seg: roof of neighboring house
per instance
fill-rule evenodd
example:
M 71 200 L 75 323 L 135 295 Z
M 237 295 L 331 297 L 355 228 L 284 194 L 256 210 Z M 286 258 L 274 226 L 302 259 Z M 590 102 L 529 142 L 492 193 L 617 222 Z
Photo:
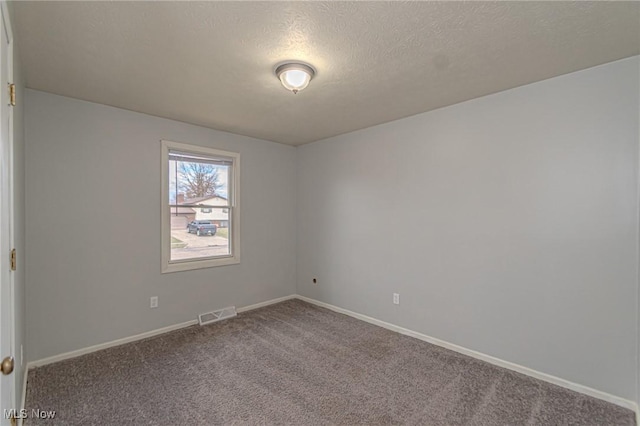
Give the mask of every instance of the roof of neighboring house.
M 217 195 L 215 196 L 209 196 L 190 198 L 184 200 L 184 204 L 188 205 L 209 204 L 206 202 L 210 201 L 217 200 L 222 200 L 227 201 L 227 198 Z M 212 204 L 215 205 L 217 204 Z
M 193 208 L 189 207 L 171 207 L 170 211 L 172 215 L 179 214 L 195 214 L 195 210 Z

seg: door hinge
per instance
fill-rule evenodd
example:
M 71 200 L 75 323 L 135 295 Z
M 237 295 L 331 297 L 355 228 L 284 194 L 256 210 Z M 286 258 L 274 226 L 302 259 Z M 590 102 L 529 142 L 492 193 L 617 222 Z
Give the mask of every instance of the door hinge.
M 16 104 L 16 91 L 15 84 L 11 83 L 9 85 L 9 103 L 11 106 L 15 106 Z
M 16 270 L 16 250 L 15 248 L 11 250 L 10 260 L 11 266 L 11 270 L 14 271 Z

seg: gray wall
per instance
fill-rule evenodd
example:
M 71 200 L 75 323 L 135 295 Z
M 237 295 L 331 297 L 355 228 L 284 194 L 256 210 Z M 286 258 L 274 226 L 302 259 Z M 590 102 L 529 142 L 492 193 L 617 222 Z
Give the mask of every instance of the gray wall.
M 639 59 L 635 57 L 522 87 L 368 129 L 301 146 L 297 152 L 298 257 L 297 262 L 298 293 L 625 398 L 636 400 L 638 220 Z M 392 305 L 392 292 L 401 293 L 401 305 Z
M 240 307 L 295 293 L 295 160 L 295 148 L 31 90 L 27 90 L 26 117 L 27 324 L 28 360 L 34 360 L 194 319 L 198 313 L 231 305 Z M 203 145 L 241 153 L 241 235 L 242 263 L 237 265 L 169 274 L 160 274 L 160 139 Z M 159 309 L 149 309 L 149 296 L 159 295 Z

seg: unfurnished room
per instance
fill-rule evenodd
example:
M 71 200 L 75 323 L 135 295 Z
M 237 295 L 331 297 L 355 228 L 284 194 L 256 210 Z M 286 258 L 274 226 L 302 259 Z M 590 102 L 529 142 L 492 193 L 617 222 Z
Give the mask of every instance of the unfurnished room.
M 640 1 L 4 1 L 0 12 L 0 425 L 440 425 L 638 425 L 640 412 Z

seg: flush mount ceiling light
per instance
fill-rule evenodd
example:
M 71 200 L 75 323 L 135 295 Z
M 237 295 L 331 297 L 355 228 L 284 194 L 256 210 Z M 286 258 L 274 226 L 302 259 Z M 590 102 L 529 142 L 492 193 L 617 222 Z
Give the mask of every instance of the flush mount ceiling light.
M 299 91 L 307 87 L 312 78 L 314 77 L 315 73 L 314 69 L 310 66 L 306 64 L 298 62 L 287 62 L 277 67 L 275 71 L 276 76 L 279 78 L 283 86 L 295 94 Z

